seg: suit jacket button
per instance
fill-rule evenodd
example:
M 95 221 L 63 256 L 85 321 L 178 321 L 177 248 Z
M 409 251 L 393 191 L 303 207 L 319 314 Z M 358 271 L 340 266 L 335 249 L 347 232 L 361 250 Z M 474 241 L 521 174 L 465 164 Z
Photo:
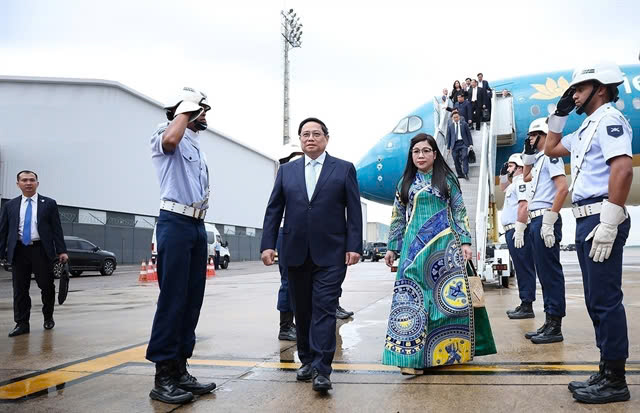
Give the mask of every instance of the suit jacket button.
M 311 210 L 312 208 L 311 204 L 310 206 L 309 204 L 308 209 Z

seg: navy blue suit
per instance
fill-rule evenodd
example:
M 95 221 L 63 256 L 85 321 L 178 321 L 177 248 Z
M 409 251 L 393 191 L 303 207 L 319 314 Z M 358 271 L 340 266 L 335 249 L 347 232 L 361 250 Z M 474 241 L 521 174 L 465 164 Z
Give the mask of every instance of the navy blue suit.
M 467 101 L 469 100 L 465 100 L 461 103 L 456 101 L 453 108 L 458 109 L 458 111 L 461 117 L 465 119 L 467 123 L 472 120 L 473 113 L 472 108 L 471 102 Z
M 457 140 L 456 127 L 456 123 L 452 121 L 448 124 L 446 140 L 447 140 L 447 149 L 451 149 L 453 155 L 455 167 L 458 177 L 460 177 L 468 174 L 468 160 L 469 146 L 473 146 L 473 143 L 469 127 L 466 122 L 459 120 L 460 134 L 463 140 Z
M 294 304 L 297 333 L 297 345 L 300 359 L 304 365 L 310 363 L 321 374 L 328 376 L 331 372 L 331 366 L 336 346 L 336 309 L 346 271 L 345 257 L 347 252 L 356 252 L 362 254 L 362 214 L 356 172 L 353 164 L 331 156 L 327 154 L 312 197 L 308 199 L 305 181 L 305 157 L 280 166 L 267 207 L 264 220 L 261 250 L 275 249 L 279 226 L 284 213 L 283 240 L 279 255 L 288 268 L 289 285 Z
M 19 240 L 20 208 L 22 196 L 10 200 L 2 209 L 0 213 L 0 259 L 7 259 L 12 265 L 14 318 L 15 323 L 28 323 L 30 318 L 31 300 L 29 294 L 29 290 L 32 272 L 36 277 L 36 281 L 40 289 L 43 306 L 42 310 L 45 320 L 52 319 L 55 297 L 55 289 L 53 273 L 53 263 L 59 254 L 67 252 L 57 205 L 55 200 L 38 194 L 36 223 L 40 240 L 34 241 L 32 245 L 26 246 Z

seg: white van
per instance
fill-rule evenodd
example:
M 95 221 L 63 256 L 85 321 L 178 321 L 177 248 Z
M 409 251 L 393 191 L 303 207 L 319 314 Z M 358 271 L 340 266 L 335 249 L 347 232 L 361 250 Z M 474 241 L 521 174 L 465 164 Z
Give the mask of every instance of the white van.
M 222 269 L 227 269 L 230 261 L 230 253 L 228 247 L 228 243 L 222 240 L 219 232 L 213 223 L 205 223 L 205 229 L 207 234 L 208 252 L 209 258 L 215 259 L 215 248 L 217 243 L 220 247 L 220 259 L 219 264 Z M 151 258 L 154 263 L 156 262 L 157 252 L 156 227 L 154 227 L 151 248 Z

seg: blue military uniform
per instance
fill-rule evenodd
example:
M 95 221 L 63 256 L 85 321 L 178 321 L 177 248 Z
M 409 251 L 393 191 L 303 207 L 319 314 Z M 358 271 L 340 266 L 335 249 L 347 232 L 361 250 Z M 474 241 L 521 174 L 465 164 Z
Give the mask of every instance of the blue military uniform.
M 514 225 L 517 220 L 517 212 L 520 201 L 528 201 L 529 185 L 524 182 L 522 175 L 518 175 L 513 177 L 512 183 L 505 189 L 505 195 L 504 206 L 501 215 L 501 225 L 506 229 L 505 238 L 515 269 L 519 292 L 519 296 L 522 303 L 531 303 L 535 301 L 536 293 L 536 281 L 535 264 L 532 243 L 529 242 L 530 236 L 530 231 L 528 225 L 525 231 L 525 245 L 521 248 L 516 248 L 513 239 L 515 231 Z
M 620 224 L 610 257 L 603 262 L 596 262 L 588 256 L 592 246 L 592 240 L 584 240 L 600 222 L 600 213 L 588 215 L 589 208 L 602 203 L 609 195 L 610 160 L 621 155 L 632 157 L 632 131 L 628 122 L 620 112 L 610 104 L 605 104 L 585 119 L 578 130 L 562 138 L 561 144 L 571 152 L 573 184 L 572 200 L 576 217 L 576 249 L 582 273 L 586 306 L 594 326 L 597 346 L 600 350 L 602 360 L 626 360 L 628 356 L 628 343 L 626 315 L 622 302 L 622 271 L 623 249 L 629 233 L 631 223 L 629 218 Z
M 559 256 L 562 236 L 562 220 L 560 215 L 554 225 L 555 244 L 550 248 L 546 246 L 544 240 L 541 236 L 541 232 L 544 211 L 551 208 L 557 191 L 553 178 L 559 176 L 565 176 L 564 164 L 561 158 L 550 158 L 539 152 L 536 156 L 536 160 L 531 172 L 529 211 L 531 222 L 529 226 L 529 237 L 527 241 L 532 245 L 536 269 L 542 288 L 544 304 L 544 310 L 547 315 L 563 318 L 566 313 L 565 284 L 563 271 Z
M 191 357 L 196 341 L 195 331 L 203 300 L 206 280 L 207 248 L 207 236 L 204 224 L 204 216 L 193 217 L 161 209 L 157 225 L 158 259 L 157 266 L 160 291 L 146 358 L 155 363 L 170 360 L 186 359 Z M 151 137 L 152 161 L 159 179 L 161 199 L 204 210 L 208 208 L 209 182 L 208 168 L 205 156 L 201 149 L 196 132 L 186 128 L 183 138 L 173 152 L 165 152 L 162 145 L 162 136 L 169 124 L 168 122 L 160 125 Z

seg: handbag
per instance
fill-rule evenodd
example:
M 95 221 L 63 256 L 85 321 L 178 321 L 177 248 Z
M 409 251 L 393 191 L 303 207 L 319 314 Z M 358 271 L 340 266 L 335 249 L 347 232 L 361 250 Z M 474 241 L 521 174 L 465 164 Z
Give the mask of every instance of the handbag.
M 470 290 L 469 292 L 473 308 L 480 308 L 485 307 L 484 292 L 482 281 L 480 277 L 477 274 L 476 270 L 471 261 L 466 261 L 466 269 L 469 282 L 469 286 Z
M 468 155 L 468 163 L 472 164 L 475 163 L 476 163 L 476 157 L 475 153 L 473 149 L 470 149 Z

